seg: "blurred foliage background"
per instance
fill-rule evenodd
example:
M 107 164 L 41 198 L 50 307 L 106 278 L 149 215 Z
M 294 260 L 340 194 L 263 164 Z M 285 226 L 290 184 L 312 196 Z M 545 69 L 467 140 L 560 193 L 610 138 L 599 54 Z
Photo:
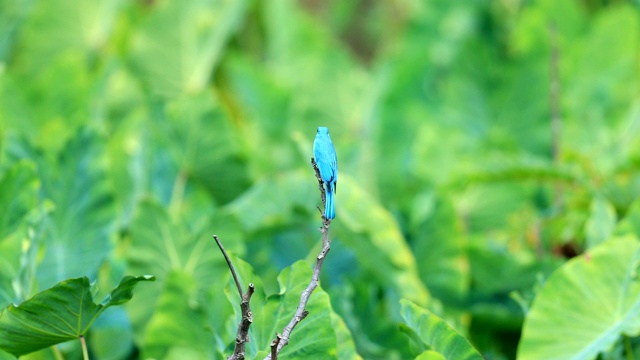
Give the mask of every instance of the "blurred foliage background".
M 640 192 L 640 2 L 616 0 L 480 0 L 476 1 L 362 0 L 140 0 L 136 1 L 0 0 L 0 207 L 0 305 L 18 302 L 67 278 L 87 275 L 105 289 L 111 289 L 123 275 L 154 274 L 159 281 L 140 288 L 126 308 L 110 308 L 89 333 L 91 355 L 98 359 L 168 358 L 223 358 L 235 339 L 237 298 L 223 259 L 210 236 L 216 233 L 264 294 L 278 293 L 287 283 L 277 275 L 301 258 L 311 265 L 319 249 L 319 194 L 309 159 L 317 125 L 328 126 L 338 153 L 340 173 L 335 220 L 331 226 L 332 250 L 326 261 L 318 296 L 337 331 L 339 358 L 403 359 L 415 356 L 408 337 L 398 330 L 402 297 L 441 315 L 489 359 L 514 359 L 530 303 L 554 269 L 613 235 Z M 272 314 L 254 302 L 256 317 L 251 355 L 264 350 L 277 331 Z M 80 355 L 76 343 L 59 346 L 68 359 Z M 291 342 L 302 344 L 313 334 L 300 327 Z M 25 357 L 45 360 L 54 356 L 50 349 Z M 298 348 L 290 350 L 291 359 L 305 354 Z

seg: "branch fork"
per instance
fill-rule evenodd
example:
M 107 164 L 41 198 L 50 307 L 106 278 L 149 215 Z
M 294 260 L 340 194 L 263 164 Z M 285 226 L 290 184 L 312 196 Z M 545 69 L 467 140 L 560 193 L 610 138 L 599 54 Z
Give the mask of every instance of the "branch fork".
M 253 283 L 249 284 L 246 292 L 243 294 L 241 285 L 234 267 L 217 235 L 213 235 L 213 237 L 221 251 L 228 265 L 235 283 L 241 299 L 240 305 L 242 317 L 239 323 L 236 337 L 234 350 L 233 354 L 228 357 L 227 360 L 245 360 L 245 344 L 250 341 L 248 332 L 253 320 L 253 315 L 250 308 L 250 299 L 255 291 L 255 287 Z
M 325 258 L 330 249 L 330 241 L 328 237 L 328 232 L 332 219 L 327 219 L 322 209 L 318 207 L 322 220 L 322 225 L 319 229 L 322 235 L 322 249 L 316 258 L 316 263 L 314 267 L 312 276 L 309 284 L 301 294 L 299 303 L 295 314 L 288 324 L 284 328 L 281 333 L 277 333 L 276 336 L 270 344 L 270 354 L 264 360 L 277 360 L 278 355 L 283 348 L 288 344 L 293 329 L 310 314 L 305 308 L 311 295 L 319 284 L 320 271 Z M 241 285 L 233 265 L 217 235 L 212 235 L 216 242 L 227 262 L 241 299 L 240 307 L 241 307 L 242 318 L 239 324 L 235 344 L 234 353 L 227 358 L 227 360 L 245 360 L 245 344 L 250 341 L 248 335 L 249 329 L 253 320 L 253 315 L 250 309 L 250 300 L 255 290 L 254 284 L 249 284 L 247 291 L 243 293 Z M 321 194 L 322 203 L 324 208 L 326 204 L 326 194 L 324 184 L 318 167 L 314 159 L 311 157 L 311 164 L 315 172 Z

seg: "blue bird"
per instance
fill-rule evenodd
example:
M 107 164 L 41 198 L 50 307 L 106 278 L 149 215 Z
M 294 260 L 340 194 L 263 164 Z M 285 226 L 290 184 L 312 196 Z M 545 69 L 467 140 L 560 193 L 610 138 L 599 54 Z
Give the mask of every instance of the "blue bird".
M 338 172 L 337 158 L 334 146 L 329 135 L 329 131 L 327 127 L 318 127 L 316 136 L 314 142 L 313 149 L 315 161 L 319 169 L 320 174 L 326 188 L 325 219 L 334 219 L 335 217 L 334 198 L 336 191 Z

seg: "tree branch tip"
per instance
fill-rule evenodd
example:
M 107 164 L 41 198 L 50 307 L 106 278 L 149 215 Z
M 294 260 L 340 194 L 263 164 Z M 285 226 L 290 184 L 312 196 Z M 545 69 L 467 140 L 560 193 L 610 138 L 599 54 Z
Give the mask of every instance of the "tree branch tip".
M 278 334 L 277 332 L 276 337 L 270 344 L 271 350 L 271 360 L 277 360 L 278 351 L 278 347 L 280 342 L 282 338 L 281 334 Z
M 281 334 L 277 333 L 275 338 L 272 341 L 270 345 L 271 347 L 276 346 L 277 346 L 280 341 L 282 338 Z

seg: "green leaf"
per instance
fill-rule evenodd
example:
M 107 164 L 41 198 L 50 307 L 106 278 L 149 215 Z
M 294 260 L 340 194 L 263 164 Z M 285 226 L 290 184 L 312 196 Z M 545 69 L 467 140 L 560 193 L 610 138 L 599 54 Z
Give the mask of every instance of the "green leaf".
M 249 185 L 246 162 L 240 155 L 240 147 L 241 139 L 237 137 L 233 130 L 232 121 L 222 110 L 217 99 L 208 91 L 202 91 L 190 96 L 185 96 L 167 103 L 164 110 L 166 118 L 158 128 L 158 142 L 162 145 L 156 151 L 168 150 L 181 171 L 187 173 L 190 180 L 206 188 L 216 199 L 218 203 L 226 203 L 240 195 Z M 225 176 L 218 176 L 221 168 L 225 168 Z M 202 136 L 202 134 L 215 134 L 215 136 Z
M 446 360 L 445 356 L 435 351 L 429 350 L 427 350 L 416 357 L 415 360 Z
M 38 192 L 40 188 L 40 183 L 37 178 L 36 169 L 33 163 L 29 161 L 19 161 L 0 175 L 0 204 L 4 205 L 0 207 L 0 308 L 29 295 L 26 282 L 33 280 L 28 276 L 21 276 L 26 274 L 23 270 L 28 267 L 23 254 L 29 250 L 33 236 L 33 223 L 42 217 L 35 218 L 39 210 L 38 201 Z
M 319 199 L 319 193 L 313 185 L 314 178 L 312 170 L 306 173 L 299 171 L 291 171 L 274 178 L 268 178 L 259 180 L 247 191 L 227 206 L 228 211 L 236 216 L 246 230 L 253 231 L 275 225 L 286 220 L 286 216 L 296 207 L 307 207 L 312 209 L 314 199 Z
M 606 199 L 601 196 L 596 196 L 592 201 L 590 209 L 591 213 L 585 225 L 587 248 L 592 248 L 605 240 L 611 236 L 615 228 L 617 219 L 615 210 L 611 204 Z
M 636 199 L 631 205 L 628 209 L 623 219 L 619 221 L 615 230 L 614 235 L 621 235 L 632 234 L 639 238 L 640 238 L 640 199 Z
M 124 307 L 110 307 L 103 312 L 96 320 L 90 329 L 88 337 L 90 339 L 88 342 L 89 350 L 97 359 L 112 360 L 125 359 L 134 350 L 133 333 L 130 322 Z
M 391 214 L 362 189 L 354 179 L 346 175 L 340 177 L 340 190 L 336 196 L 336 211 L 339 224 L 344 224 L 344 228 L 337 227 L 336 236 L 354 249 L 359 260 L 359 264 L 375 274 L 384 285 L 392 287 L 402 298 L 407 298 L 420 303 L 427 303 L 430 297 L 429 293 L 419 277 L 416 259 L 410 249 L 402 233 L 399 225 Z M 355 234 L 365 234 L 366 240 L 358 241 L 362 237 Z
M 3 10 L 0 14 L 0 62 L 8 62 L 8 55 L 11 54 L 11 48 L 17 37 L 17 31 L 22 24 L 28 13 L 28 7 L 23 5 L 25 1 L 23 0 L 11 0 L 4 4 Z
M 491 242 L 480 243 L 476 242 L 468 247 L 468 251 L 471 268 L 471 274 L 475 295 L 492 296 L 500 293 L 505 294 L 515 290 L 529 290 L 540 274 L 550 274 L 563 263 L 560 259 L 549 257 L 538 260 L 532 251 L 522 251 L 515 253 L 511 253 L 508 247 Z M 494 265 L 500 263 L 500 268 Z M 495 280 L 500 277 L 500 281 Z
M 245 14 L 246 1 L 229 1 L 195 0 L 185 1 L 172 0 L 155 3 L 132 37 L 130 53 L 135 68 L 155 93 L 168 96 L 173 96 L 185 93 L 196 93 L 204 89 L 223 52 L 225 44 L 234 32 Z
M 632 236 L 608 239 L 583 255 L 573 259 L 556 271 L 550 278 L 534 300 L 531 309 L 525 319 L 521 340 L 518 349 L 518 359 L 594 359 L 599 353 L 608 351 L 622 335 L 637 336 L 640 331 L 640 284 L 637 273 L 640 260 L 640 242 Z
M 450 200 L 442 198 L 431 199 L 433 205 L 431 214 L 425 220 L 420 222 L 411 233 L 413 252 L 422 255 L 418 264 L 419 273 L 433 296 L 450 305 L 461 304 L 467 295 L 470 279 L 468 267 L 466 243 L 463 231 L 463 227 Z M 416 201 L 415 207 L 424 206 L 424 197 L 418 197 Z
M 406 333 L 424 349 L 431 349 L 442 355 L 445 359 L 454 360 L 463 360 L 467 359 L 480 360 L 484 359 L 476 349 L 470 344 L 468 340 L 454 330 L 444 321 L 428 310 L 420 307 L 408 300 L 402 298 L 401 302 L 401 314 L 406 323 L 400 328 Z M 425 357 L 436 359 L 439 357 Z
M 351 332 L 342 318 L 337 314 L 332 312 L 331 317 L 333 329 L 335 330 L 337 341 L 337 354 L 338 359 L 345 360 L 349 359 L 356 360 L 361 360 L 362 358 L 357 352 Z
M 251 302 L 254 319 L 250 332 L 252 354 L 256 354 L 258 350 L 268 350 L 270 342 L 275 338 L 276 333 L 280 333 L 293 317 L 296 311 L 302 291 L 308 286 L 312 273 L 311 267 L 303 261 L 298 261 L 290 267 L 284 269 L 277 278 L 280 285 L 280 293 L 269 296 L 264 304 Z M 289 344 L 282 351 L 279 357 L 290 359 L 337 359 L 337 341 L 331 318 L 332 311 L 329 296 L 319 287 L 312 293 L 306 308 L 309 313 L 295 328 L 292 333 Z
M 85 277 L 66 280 L 45 291 L 39 293 L 30 299 L 17 306 L 11 304 L 0 316 L 0 348 L 16 356 L 20 356 L 63 342 L 84 336 L 91 325 L 104 309 L 110 306 L 125 303 L 133 297 L 133 288 L 141 281 L 155 281 L 155 276 L 127 276 L 122 279 L 119 285 L 98 304 L 94 303 L 89 279 Z
M 185 351 L 189 354 L 187 358 L 199 359 L 212 358 L 214 341 L 213 335 L 206 322 L 206 312 L 197 300 L 197 285 L 191 275 L 175 271 L 166 280 L 164 288 L 155 307 L 155 311 L 147 325 L 144 336 L 144 350 L 141 358 L 172 359 L 185 359 Z
M 16 358 L 17 357 L 6 352 L 1 349 L 0 350 L 0 360 L 15 360 Z
M 567 71 L 563 73 L 563 104 L 566 110 L 584 119 L 583 121 L 568 122 L 566 130 L 575 135 L 568 138 L 564 146 L 569 145 L 573 148 L 580 148 L 589 158 L 590 166 L 605 171 L 618 161 L 602 155 L 609 153 L 604 146 L 622 140 L 623 136 L 608 141 L 604 136 L 607 132 L 607 126 L 602 126 L 603 131 L 592 132 L 590 128 L 610 123 L 626 115 L 628 105 L 634 98 L 628 93 L 633 90 L 627 79 L 637 79 L 638 74 L 634 66 L 636 53 L 631 48 L 640 41 L 640 22 L 635 13 L 637 9 L 630 3 L 622 3 L 618 6 L 606 7 L 595 16 L 589 18 L 588 30 L 580 40 L 583 46 L 569 46 L 565 59 L 571 62 L 572 66 L 566 67 Z M 629 29 L 624 36 L 620 36 L 620 28 Z
M 211 225 L 208 217 L 193 215 L 192 224 L 183 218 L 170 216 L 167 209 L 154 200 L 146 199 L 139 204 L 131 227 L 131 243 L 126 252 L 128 271 L 136 273 L 154 273 L 162 282 L 174 276 L 189 276 L 199 291 L 204 292 L 214 288 L 222 288 L 226 284 L 228 271 L 226 263 L 218 250 L 212 237 L 212 232 L 219 228 Z M 141 289 L 139 296 L 143 301 L 133 303 L 128 306 L 127 310 L 134 328 L 134 333 L 138 344 L 146 340 L 145 328 L 157 309 L 153 306 L 164 296 L 168 296 L 177 299 L 185 295 L 164 295 L 163 291 L 168 285 L 163 284 L 159 287 L 148 287 Z M 236 250 L 235 242 L 225 242 L 228 251 Z M 183 293 L 188 290 L 179 287 L 170 291 Z M 221 307 L 216 312 L 223 312 Z M 187 293 L 191 294 L 191 287 Z
M 50 65 L 50 61 L 61 53 L 72 51 L 88 52 L 99 50 L 109 38 L 119 5 L 120 0 L 110 0 L 95 2 L 78 3 L 68 0 L 55 0 L 44 2 L 36 2 L 25 25 L 22 40 L 26 57 L 25 61 L 30 65 L 30 70 L 37 72 Z M 82 14 L 82 16 L 69 16 L 73 14 Z
M 140 203 L 131 227 L 132 246 L 128 249 L 127 259 L 131 268 L 164 276 L 175 270 L 179 270 L 196 278 L 199 284 L 206 284 L 216 275 L 215 271 L 223 268 L 224 259 L 215 251 L 215 243 L 211 236 L 211 229 L 206 219 L 201 219 L 200 223 L 192 226 L 182 219 L 174 219 L 168 215 L 168 210 L 152 199 L 146 199 Z
M 110 238 L 113 230 L 114 208 L 113 195 L 106 174 L 104 164 L 105 154 L 101 145 L 103 139 L 88 129 L 82 129 L 71 139 L 60 153 L 52 152 L 42 152 L 24 143 L 20 153 L 13 155 L 18 158 L 29 157 L 35 159 L 38 166 L 38 174 L 42 184 L 42 195 L 54 204 L 54 209 L 44 220 L 42 239 L 43 249 L 39 249 L 44 255 L 37 269 L 38 284 L 42 288 L 50 287 L 62 280 L 87 274 L 94 276 L 111 248 Z
M 0 242 L 7 236 L 17 229 L 20 224 L 24 221 L 29 212 L 33 210 L 38 204 L 38 191 L 40 187 L 40 183 L 37 179 L 35 165 L 29 161 L 21 161 L 14 165 L 0 176 L 0 204 L 4 204 L 0 208 Z

